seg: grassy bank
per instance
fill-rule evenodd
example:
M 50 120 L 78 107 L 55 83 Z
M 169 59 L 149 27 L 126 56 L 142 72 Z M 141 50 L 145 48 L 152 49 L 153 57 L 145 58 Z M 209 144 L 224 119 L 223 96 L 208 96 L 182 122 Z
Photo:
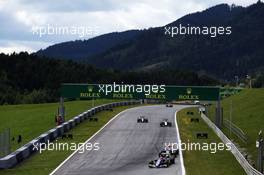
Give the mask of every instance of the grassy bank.
M 187 175 L 232 175 L 237 174 L 241 175 L 245 174 L 243 170 L 230 151 L 218 151 L 215 153 L 211 153 L 216 151 L 212 147 L 211 151 L 205 151 L 191 150 L 183 152 L 184 163 L 186 168 Z M 205 144 L 218 143 L 222 142 L 207 125 L 202 119 L 199 114 L 197 108 L 190 108 L 188 109 L 182 110 L 178 112 L 177 119 L 179 127 L 182 143 L 198 143 L 202 145 Z M 200 132 L 208 134 L 208 139 L 197 139 L 196 134 Z M 191 122 L 191 118 L 198 118 L 200 123 Z M 187 115 L 187 112 L 193 112 L 193 115 Z
M 246 89 L 238 94 L 227 98 L 222 101 L 222 105 L 224 110 L 224 119 L 230 120 L 230 110 L 232 111 L 231 120 L 235 124 L 245 132 L 248 138 L 247 143 L 244 143 L 233 134 L 230 135 L 228 130 L 224 129 L 225 134 L 237 143 L 242 147 L 246 149 L 245 151 L 250 155 L 250 159 L 253 160 L 253 163 L 256 164 L 257 156 L 256 139 L 260 130 L 264 130 L 264 89 Z M 213 109 L 211 109 L 210 117 L 214 116 L 213 115 Z
M 12 137 L 15 137 L 15 141 L 11 141 L 12 150 L 14 150 L 28 142 L 42 133 L 47 131 L 52 128 L 56 127 L 55 119 L 55 115 L 58 107 L 58 103 L 50 103 L 48 104 L 21 105 L 12 105 L 0 106 L 0 115 L 1 119 L 0 126 L 0 132 L 6 128 L 10 128 Z M 70 119 L 76 115 L 92 107 L 93 104 L 92 101 L 74 101 L 65 103 L 66 113 L 66 120 Z M 93 105 L 98 105 L 112 102 L 109 100 L 95 100 Z M 22 135 L 22 141 L 19 145 L 17 142 L 17 138 L 19 134 Z
M 0 175 L 36 175 L 34 174 L 42 175 L 46 175 L 50 173 L 73 152 L 71 151 L 44 151 L 43 153 L 34 155 L 17 166 L 13 169 L 5 170 L 0 170 Z M 61 139 L 61 138 L 56 141 L 58 143 L 82 143 L 85 141 L 95 133 L 112 118 L 117 114 L 124 110 L 135 106 L 126 106 L 125 107 L 121 107 L 113 108 L 115 109 L 111 112 L 103 111 L 95 115 L 95 117 L 98 117 L 99 121 L 97 122 L 92 122 L 86 121 L 82 123 L 78 126 L 74 128 L 69 132 L 73 135 L 73 139 Z

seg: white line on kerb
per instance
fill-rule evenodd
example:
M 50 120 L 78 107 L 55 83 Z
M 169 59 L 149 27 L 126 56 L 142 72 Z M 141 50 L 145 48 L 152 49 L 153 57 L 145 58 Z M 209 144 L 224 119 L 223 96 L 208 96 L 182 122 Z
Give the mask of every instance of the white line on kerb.
M 128 111 L 129 110 L 134 109 L 132 108 L 128 109 L 127 109 L 119 113 L 105 124 L 105 125 L 92 136 L 84 143 L 84 145 L 86 144 L 100 132 L 109 124 L 119 116 L 124 113 Z M 61 167 L 72 157 L 80 150 L 78 149 L 76 150 L 68 157 L 55 169 L 49 174 L 52 175 Z
M 180 137 L 179 130 L 177 122 L 177 112 L 179 111 L 176 111 L 175 114 L 175 125 L 178 141 L 178 143 L 179 147 L 178 145 L 180 159 L 182 174 L 180 175 L 184 175 L 186 174 L 185 169 L 183 158 L 181 145 L 181 141 Z

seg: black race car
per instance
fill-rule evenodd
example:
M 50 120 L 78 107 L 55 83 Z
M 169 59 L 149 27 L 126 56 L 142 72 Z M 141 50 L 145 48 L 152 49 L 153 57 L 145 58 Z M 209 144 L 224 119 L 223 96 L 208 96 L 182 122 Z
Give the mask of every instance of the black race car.
M 159 158 L 159 159 L 151 161 L 150 161 L 148 166 L 150 167 L 148 168 L 167 168 L 172 164 L 170 160 L 167 158 Z
M 175 161 L 176 155 L 171 152 L 172 151 L 166 151 L 164 150 L 159 153 L 159 158 L 157 160 L 153 160 L 149 162 L 148 166 L 150 167 L 148 168 L 167 168 L 171 165 L 175 163 Z
M 167 120 L 169 119 L 165 119 L 160 123 L 160 127 L 171 127 L 172 125 L 172 123 Z
M 168 104 L 167 102 L 166 107 L 173 107 L 173 104 L 169 103 Z
M 139 118 L 138 116 L 137 123 L 148 123 L 148 119 L 144 116 L 140 116 Z

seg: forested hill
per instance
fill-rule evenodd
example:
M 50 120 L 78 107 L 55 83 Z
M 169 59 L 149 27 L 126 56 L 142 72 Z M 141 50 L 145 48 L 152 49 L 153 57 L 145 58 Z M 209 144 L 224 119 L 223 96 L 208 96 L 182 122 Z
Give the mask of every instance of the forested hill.
M 70 59 L 74 59 L 76 61 L 84 59 L 88 57 L 96 55 L 102 53 L 111 48 L 115 46 L 123 44 L 132 39 L 136 37 L 140 32 L 139 30 L 133 30 L 129 31 L 121 32 L 116 32 L 103 35 L 87 40 L 79 40 L 66 42 L 53 45 L 43 50 L 39 50 L 36 54 L 40 56 L 44 56 L 54 58 Z
M 175 26 L 182 24 L 196 26 L 228 26 L 232 27 L 232 34 L 213 37 L 201 35 L 188 35 L 171 37 L 164 35 L 164 27 L 152 28 L 147 30 L 139 31 L 136 35 L 122 43 L 116 44 L 102 52 L 97 52 L 97 54 L 87 55 L 85 60 L 90 64 L 103 68 L 111 68 L 123 70 L 150 70 L 148 71 L 168 69 L 196 71 L 200 74 L 205 74 L 226 80 L 232 80 L 234 76 L 245 77 L 245 75 L 263 71 L 264 63 L 263 54 L 264 56 L 264 17 L 264 4 L 259 2 L 248 7 L 230 6 L 226 4 L 221 4 L 203 11 L 187 15 L 166 26 Z M 57 49 L 55 54 L 62 54 L 67 55 L 75 61 L 76 57 L 70 55 L 77 52 L 68 52 Z M 60 44 L 55 47 L 64 48 Z M 95 46 L 99 46 L 98 42 Z M 84 45 L 83 49 L 87 49 Z M 45 51 L 49 52 L 49 48 Z
M 30 55 L 26 53 L 22 53 L 18 54 L 14 54 L 10 55 L 0 54 L 0 104 L 38 103 L 49 102 L 54 102 L 58 101 L 59 95 L 59 90 L 61 83 L 110 83 L 117 82 L 115 83 L 142 84 L 163 84 L 186 85 L 215 85 L 219 84 L 218 82 L 205 76 L 199 76 L 196 74 L 191 72 L 173 71 L 158 71 L 154 73 L 140 72 L 122 72 L 110 70 L 106 70 L 98 69 L 90 65 L 78 63 L 68 60 L 58 60 L 46 58 L 40 58 L 35 55 Z
M 186 16 L 173 23 L 171 26 L 185 23 L 200 26 L 232 26 L 232 34 L 220 36 L 213 38 L 209 36 L 200 36 L 191 35 L 177 36 L 173 38 L 164 35 L 164 28 L 157 28 L 145 31 L 134 41 L 129 44 L 114 48 L 105 53 L 93 58 L 88 58 L 88 62 L 100 67 L 113 67 L 117 69 L 123 69 L 138 70 L 147 69 L 152 70 L 172 68 L 179 70 L 190 70 L 201 73 L 215 76 L 215 77 L 227 80 L 234 79 L 235 76 L 243 77 L 247 74 L 251 74 L 263 70 L 264 65 L 264 61 L 263 57 L 264 53 L 264 3 L 258 3 L 246 8 L 224 5 L 217 6 L 206 10 L 202 12 Z

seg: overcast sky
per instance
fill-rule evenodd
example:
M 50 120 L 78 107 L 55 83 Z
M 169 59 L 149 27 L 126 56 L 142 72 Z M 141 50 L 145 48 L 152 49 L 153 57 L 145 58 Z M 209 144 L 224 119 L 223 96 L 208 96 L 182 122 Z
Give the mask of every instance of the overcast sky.
M 33 52 L 53 44 L 71 40 L 86 39 L 93 37 L 97 35 L 117 31 L 122 31 L 132 29 L 141 29 L 162 26 L 190 13 L 203 10 L 210 7 L 221 3 L 225 3 L 246 6 L 256 2 L 258 0 L 169 0 L 158 0 L 160 1 L 149 0 L 66 0 L 0 0 L 0 19 L 1 23 L 0 30 L 0 52 L 9 53 L 23 51 Z M 58 30 L 60 27 L 68 30 L 68 33 L 57 32 L 57 34 L 52 34 L 52 27 Z M 38 27 L 42 28 L 42 32 L 49 29 L 51 34 L 43 34 L 40 38 L 40 32 Z M 82 35 L 83 29 L 86 29 L 85 37 Z M 75 33 L 78 29 L 79 33 Z

